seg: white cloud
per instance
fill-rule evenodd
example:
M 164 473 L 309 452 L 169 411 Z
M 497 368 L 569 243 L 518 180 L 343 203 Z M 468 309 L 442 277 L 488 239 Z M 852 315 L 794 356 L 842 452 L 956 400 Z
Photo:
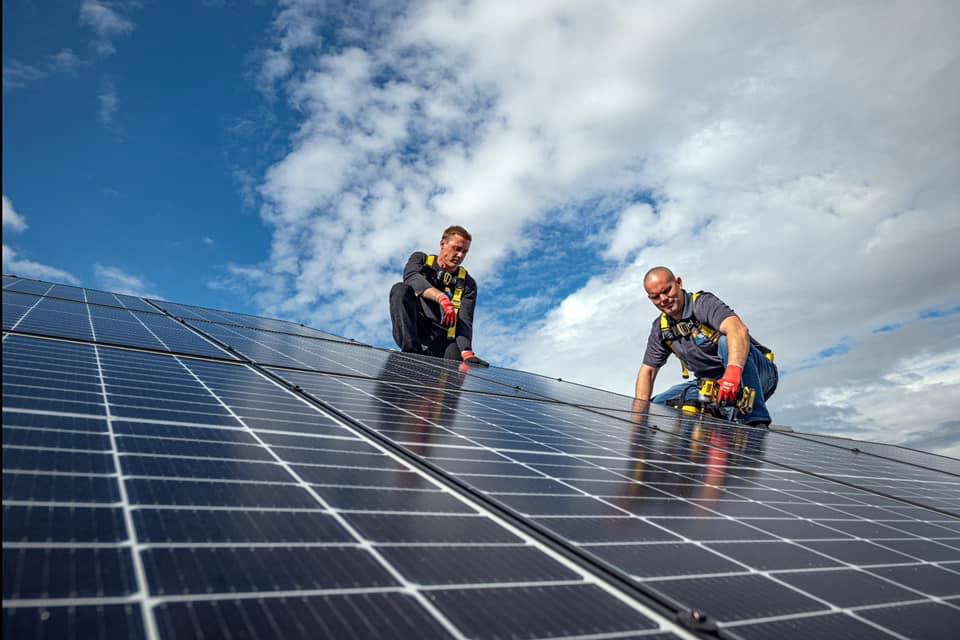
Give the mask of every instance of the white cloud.
M 262 218 L 273 228 L 272 255 L 251 280 L 266 308 L 366 339 L 389 341 L 385 295 L 410 250 L 435 247 L 439 229 L 453 221 L 469 227 L 475 238 L 467 266 L 482 284 L 476 344 L 490 359 L 630 393 L 654 312 L 642 290 L 641 275 L 653 264 L 672 265 L 691 289 L 712 289 L 738 310 L 756 336 L 772 346 L 788 372 L 848 337 L 853 345 L 850 354 L 785 379 L 774 401 L 807 407 L 807 413 L 783 411 L 810 426 L 863 426 L 833 406 L 816 404 L 820 388 L 846 386 L 839 362 L 867 362 L 873 328 L 914 318 L 919 310 L 960 300 L 957 251 L 960 153 L 953 106 L 959 100 L 955 4 L 934 2 L 920 12 L 911 7 L 718 5 L 707 3 L 518 3 L 505 1 L 466 4 L 425 2 L 399 14 L 344 24 L 335 47 L 317 36 L 318 4 L 287 1 L 275 24 L 276 47 L 265 58 L 261 81 L 279 82 L 302 119 L 288 154 L 264 174 Z M 540 315 L 514 322 L 490 292 L 507 301 L 534 278 L 543 290 L 572 275 L 589 274 Z M 950 339 L 904 334 L 904 342 L 886 356 L 902 360 Z M 870 412 L 878 436 L 897 437 L 901 422 L 887 412 Z M 877 365 L 858 384 L 879 386 L 890 369 Z M 674 378 L 672 363 L 658 382 L 658 390 Z M 953 405 L 960 399 L 954 386 L 946 385 Z
M 88 63 L 81 58 L 71 49 L 64 48 L 56 53 L 50 55 L 50 60 L 49 65 L 52 70 L 57 71 L 70 73 L 75 71 L 84 66 Z
M 68 284 L 80 285 L 79 279 L 64 270 L 24 258 L 18 256 L 18 252 L 4 243 L 2 250 L 3 273 L 8 274 Z
M 202 239 L 203 244 L 210 247 L 215 246 L 215 242 L 211 237 L 205 236 Z
M 142 277 L 129 273 L 118 267 L 112 266 L 107 266 L 97 263 L 94 267 L 94 274 L 98 287 L 111 292 L 149 298 L 162 299 L 160 295 L 152 291 L 154 286 Z
M 41 79 L 47 76 L 47 72 L 34 66 L 19 61 L 15 59 L 10 59 L 9 61 L 5 60 L 3 66 L 3 92 L 21 88 L 31 83 Z
M 109 81 L 104 81 L 101 92 L 98 96 L 99 107 L 98 114 L 99 121 L 105 126 L 111 126 L 118 107 L 118 100 L 116 90 L 114 84 Z
M 79 280 L 69 272 L 25 258 L 19 256 L 18 251 L 3 243 L 2 248 L 2 270 L 4 274 L 11 274 L 23 277 L 28 277 L 72 284 L 79 284 Z M 7 196 L 3 193 L 2 200 L 2 225 L 4 229 L 16 233 L 25 231 L 28 227 L 25 217 L 18 213 Z
M 8 228 L 15 232 L 20 232 L 26 230 L 28 226 L 24 218 L 14 210 L 12 204 L 6 195 L 2 195 L 2 226 L 6 229 Z
M 129 35 L 135 27 L 135 23 L 122 14 L 122 7 L 115 3 L 110 3 L 99 0 L 85 0 L 80 9 L 80 23 L 91 28 L 96 35 L 96 39 L 91 43 L 95 51 L 102 56 L 113 55 L 116 51 L 113 41 L 117 36 Z

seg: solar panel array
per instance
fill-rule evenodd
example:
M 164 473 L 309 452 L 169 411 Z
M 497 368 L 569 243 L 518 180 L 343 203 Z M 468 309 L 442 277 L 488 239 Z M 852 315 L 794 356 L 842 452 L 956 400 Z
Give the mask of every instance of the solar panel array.
M 293 323 L 4 276 L 3 525 L 4 634 L 12 638 L 293 638 L 340 637 L 617 638 L 946 638 L 960 626 L 960 462 L 954 459 L 888 445 L 742 427 L 634 404 L 629 397 L 497 366 L 479 370 L 373 348 Z

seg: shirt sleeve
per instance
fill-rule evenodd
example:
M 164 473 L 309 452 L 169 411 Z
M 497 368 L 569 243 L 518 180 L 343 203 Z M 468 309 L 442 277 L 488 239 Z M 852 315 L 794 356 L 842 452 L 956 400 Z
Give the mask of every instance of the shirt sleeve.
M 404 268 L 403 282 L 411 287 L 418 296 L 432 286 L 422 272 L 427 258 L 426 254 L 422 252 L 414 252 L 410 257 Z
M 693 310 L 693 314 L 696 319 L 708 325 L 715 330 L 719 328 L 721 323 L 730 316 L 736 315 L 733 310 L 713 294 L 708 292 L 704 292 L 699 296 L 694 304 Z
M 472 350 L 473 319 L 477 296 L 477 285 L 475 280 L 468 274 L 465 283 L 464 292 L 461 298 L 460 306 L 457 324 L 457 332 L 456 341 L 460 351 Z
M 671 352 L 662 342 L 658 316 L 652 326 L 650 334 L 648 338 L 646 349 L 642 363 L 655 369 L 661 368 L 667 361 Z

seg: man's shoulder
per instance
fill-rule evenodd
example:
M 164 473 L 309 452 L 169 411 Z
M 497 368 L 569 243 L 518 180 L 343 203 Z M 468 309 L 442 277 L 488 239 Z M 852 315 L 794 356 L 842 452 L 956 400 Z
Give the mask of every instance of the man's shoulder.
M 713 306 L 718 304 L 725 305 L 725 303 L 717 295 L 710 291 L 702 290 L 692 294 L 694 308 L 708 306 Z

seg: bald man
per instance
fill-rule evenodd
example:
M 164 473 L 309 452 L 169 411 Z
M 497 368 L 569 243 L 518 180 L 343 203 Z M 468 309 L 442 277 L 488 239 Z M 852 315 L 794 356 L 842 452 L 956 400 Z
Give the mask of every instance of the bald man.
M 684 290 L 682 280 L 666 267 L 658 266 L 648 271 L 644 279 L 644 287 L 649 299 L 661 313 L 653 322 L 642 364 L 637 376 L 635 394 L 638 400 L 649 400 L 660 405 L 686 397 L 696 397 L 701 379 L 719 379 L 718 404 L 735 405 L 741 384 L 757 391 L 753 411 L 739 419 L 744 424 L 767 427 L 772 421 L 765 402 L 776 390 L 778 380 L 777 367 L 765 356 L 769 351 L 751 337 L 747 327 L 729 306 L 709 292 L 690 293 Z M 653 386 L 659 370 L 672 352 L 679 358 L 685 374 L 689 367 L 698 379 L 681 383 L 652 398 Z

